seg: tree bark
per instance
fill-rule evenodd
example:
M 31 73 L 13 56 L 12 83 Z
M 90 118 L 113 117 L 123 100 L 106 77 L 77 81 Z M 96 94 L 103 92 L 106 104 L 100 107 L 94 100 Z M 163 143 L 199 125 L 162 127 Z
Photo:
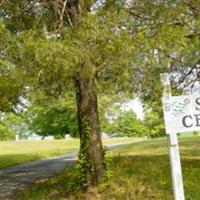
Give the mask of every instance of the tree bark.
M 74 81 L 76 90 L 77 110 L 77 114 L 79 127 L 80 141 L 80 147 L 79 158 L 82 164 L 82 170 L 84 171 L 85 181 L 86 186 L 96 186 L 101 181 L 104 176 L 104 172 L 103 153 L 102 143 L 100 133 L 100 129 L 98 111 L 97 96 L 96 94 L 94 80 L 89 78 L 79 78 Z

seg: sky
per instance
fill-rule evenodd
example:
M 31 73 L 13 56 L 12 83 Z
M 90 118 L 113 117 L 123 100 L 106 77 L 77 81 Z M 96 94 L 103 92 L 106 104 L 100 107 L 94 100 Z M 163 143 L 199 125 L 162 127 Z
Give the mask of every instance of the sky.
M 136 98 L 133 100 L 128 101 L 130 102 L 125 103 L 122 105 L 122 109 L 127 110 L 133 110 L 136 114 L 139 119 L 144 119 L 144 114 L 142 104 L 140 100 L 138 99 L 140 98 Z

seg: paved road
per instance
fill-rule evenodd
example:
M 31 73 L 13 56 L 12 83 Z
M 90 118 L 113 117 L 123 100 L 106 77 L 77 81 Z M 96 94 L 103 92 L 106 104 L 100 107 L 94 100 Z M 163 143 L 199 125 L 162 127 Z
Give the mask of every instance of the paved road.
M 8 168 L 0 170 L 0 200 L 9 200 L 14 199 L 14 195 L 18 192 L 31 185 L 33 182 L 44 179 L 54 176 L 60 172 L 67 166 L 72 165 L 77 158 L 77 153 L 69 153 L 61 156 L 53 157 L 46 159 L 32 162 L 27 164 L 23 164 Z M 113 144 L 115 145 L 110 145 L 106 147 L 110 150 L 121 147 L 126 145 L 128 144 Z
M 14 199 L 13 195 L 17 192 L 29 186 L 35 181 L 47 178 L 54 176 L 64 169 L 65 167 L 70 165 L 76 160 L 77 154 L 78 153 L 70 153 L 61 156 L 53 157 L 47 159 L 36 161 L 26 164 L 19 165 L 1 170 L 0 171 L 0 200 L 7 200 Z

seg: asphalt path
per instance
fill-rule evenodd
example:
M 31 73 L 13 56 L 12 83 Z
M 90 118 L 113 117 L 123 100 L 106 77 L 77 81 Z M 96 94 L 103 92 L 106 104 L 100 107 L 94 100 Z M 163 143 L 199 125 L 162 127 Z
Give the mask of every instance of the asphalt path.
M 77 159 L 77 152 L 72 152 L 74 153 L 68 153 L 64 155 L 49 158 L 28 163 L 15 166 L 0 170 L 0 200 L 11 200 L 15 199 L 15 195 L 22 190 L 30 186 L 34 182 L 49 178 L 54 176 L 65 169 L 68 166 L 72 165 Z M 116 144 L 105 146 L 106 149 L 111 150 L 122 147 L 131 143 L 127 143 L 125 144 Z

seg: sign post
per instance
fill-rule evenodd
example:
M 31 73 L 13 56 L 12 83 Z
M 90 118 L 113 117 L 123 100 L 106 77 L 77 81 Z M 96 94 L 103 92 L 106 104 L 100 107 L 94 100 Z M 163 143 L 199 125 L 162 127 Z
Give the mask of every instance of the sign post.
M 166 128 L 168 136 L 168 141 L 170 160 L 171 170 L 173 186 L 174 199 L 177 200 L 185 200 L 184 193 L 183 183 L 181 166 L 179 150 L 177 135 L 177 131 L 176 133 L 172 128 L 171 132 L 168 132 L 167 127 Z M 166 114 L 166 112 L 170 112 L 171 110 L 171 104 L 168 103 L 170 102 L 172 97 L 171 98 L 170 84 L 169 77 L 167 73 L 163 73 L 165 74 L 161 74 L 161 81 L 164 88 L 163 97 L 163 107 L 164 111 L 165 125 L 168 118 L 168 117 Z M 178 109 L 182 108 L 181 105 L 178 104 Z

